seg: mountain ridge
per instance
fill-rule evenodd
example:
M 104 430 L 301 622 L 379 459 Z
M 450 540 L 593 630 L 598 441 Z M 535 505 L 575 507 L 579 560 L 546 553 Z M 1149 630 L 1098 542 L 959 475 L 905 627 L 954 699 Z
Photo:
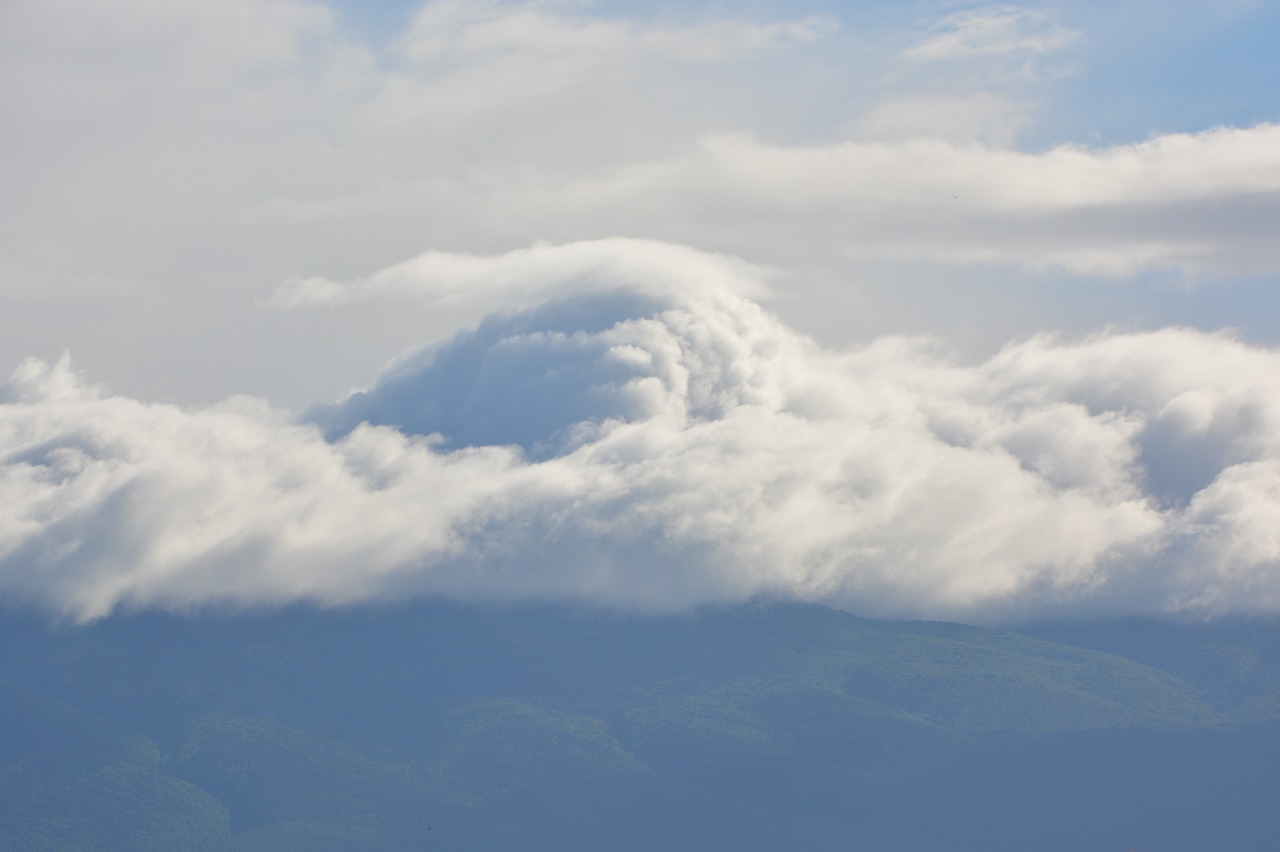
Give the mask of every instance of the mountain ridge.
M 1 617 L 0 694 L 11 734 L 0 776 L 7 795 L 3 848 L 163 848 L 166 843 L 205 849 L 420 848 L 425 841 L 478 848 L 696 848 L 726 843 L 742 848 L 1004 848 L 1037 840 L 1036 828 L 1077 840 L 1059 848 L 1151 847 L 1190 849 L 1185 803 L 1123 792 L 1100 811 L 1124 832 L 1069 818 L 1071 796 L 1094 802 L 1104 767 L 1115 780 L 1163 765 L 1165 786 L 1186 798 L 1213 784 L 1278 786 L 1255 758 L 1280 744 L 1280 705 L 1270 691 L 1280 626 L 1266 621 L 1215 627 L 1136 622 L 995 629 L 940 622 L 883 622 L 809 604 L 755 603 L 660 617 L 571 608 L 490 608 L 420 602 L 336 611 L 295 607 L 268 613 L 190 616 L 144 613 L 109 618 L 83 626 L 51 626 L 32 612 Z M 969 813 L 1004 797 L 1022 801 L 1025 814 L 975 826 Z M 49 804 L 8 795 L 19 788 L 72 790 Z M 1233 659 L 1255 656 L 1253 681 L 1231 680 Z M 79 752 L 76 770 L 53 758 L 69 749 Z M 124 820 L 102 818 L 104 795 Z M 1129 650 L 1146 663 L 1101 648 Z M 1169 669 L 1201 673 L 1187 681 Z M 1219 659 L 1217 680 L 1204 668 Z

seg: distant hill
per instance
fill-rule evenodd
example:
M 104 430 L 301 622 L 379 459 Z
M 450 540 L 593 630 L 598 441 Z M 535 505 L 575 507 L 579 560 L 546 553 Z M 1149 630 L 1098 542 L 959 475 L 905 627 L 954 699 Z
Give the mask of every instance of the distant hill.
M 559 849 L 1182 850 L 1280 848 L 1280 819 L 1272 815 L 1280 789 L 1280 625 L 1272 621 L 1189 626 L 1133 621 L 1029 626 L 1018 633 L 941 623 L 872 621 L 813 605 L 747 605 L 659 619 L 556 609 L 491 609 L 419 603 L 322 612 L 301 608 L 251 615 L 184 617 L 151 613 L 106 619 L 84 627 L 53 627 L 29 612 L 0 618 L 0 849 Z

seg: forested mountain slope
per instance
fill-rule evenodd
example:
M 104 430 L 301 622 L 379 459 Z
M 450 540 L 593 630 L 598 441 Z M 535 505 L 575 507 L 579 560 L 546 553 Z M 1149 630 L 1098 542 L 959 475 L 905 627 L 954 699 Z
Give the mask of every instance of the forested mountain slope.
M 1189 627 L 1136 621 L 1028 627 L 1018 633 L 941 623 L 871 621 L 814 605 L 747 605 L 659 619 L 552 609 L 500 610 L 421 603 L 323 612 L 300 608 L 261 614 L 187 617 L 156 614 L 111 617 L 83 627 L 53 626 L 32 613 L 8 613 L 0 623 L 0 723 L 0 847 L 16 849 L 372 849 L 468 848 L 1155 849 L 1262 848 L 1280 843 L 1275 758 L 1280 750 L 1280 627 L 1269 621 Z

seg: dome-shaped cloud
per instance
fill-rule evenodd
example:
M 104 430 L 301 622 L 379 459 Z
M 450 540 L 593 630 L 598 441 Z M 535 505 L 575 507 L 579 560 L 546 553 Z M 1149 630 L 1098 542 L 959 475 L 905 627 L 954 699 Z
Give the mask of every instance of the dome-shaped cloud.
M 388 366 L 367 389 L 299 418 L 249 398 L 197 410 L 137 402 L 85 385 L 65 363 L 25 362 L 0 393 L 0 592 L 89 618 L 122 606 L 184 607 L 214 603 L 347 602 L 414 594 L 509 600 L 566 599 L 655 611 L 768 594 L 815 600 L 873 614 L 995 619 L 1054 612 L 1280 612 L 1280 353 L 1181 328 L 1063 342 L 1043 336 L 1009 346 L 985 363 L 963 365 L 925 340 L 888 337 L 849 351 L 826 351 L 729 286 L 632 286 L 616 264 L 603 264 L 537 307 L 496 315 L 445 343 L 410 353 Z M 712 256 L 666 251 L 670 283 L 689 276 Z
M 310 418 L 324 427 L 330 439 L 345 435 L 362 423 L 391 426 L 409 435 L 440 434 L 447 447 L 516 444 L 535 457 L 558 452 L 587 426 L 611 420 L 639 420 L 655 415 L 670 396 L 671 365 L 655 360 L 652 328 L 646 328 L 644 299 L 616 294 L 561 301 L 521 314 L 495 316 L 444 345 L 415 351 L 388 366 L 369 389 L 353 394 L 338 404 L 314 409 Z

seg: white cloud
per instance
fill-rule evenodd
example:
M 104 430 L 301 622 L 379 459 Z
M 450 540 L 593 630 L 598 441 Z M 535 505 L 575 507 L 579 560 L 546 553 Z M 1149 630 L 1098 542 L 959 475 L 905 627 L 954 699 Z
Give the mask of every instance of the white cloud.
M 964 96 L 918 95 L 903 97 L 884 102 L 868 112 L 855 126 L 858 137 L 881 142 L 926 138 L 943 139 L 958 143 L 980 142 L 1006 148 L 1010 147 L 1018 131 L 1032 122 L 1024 110 L 1011 101 L 987 92 Z
M 862 141 L 810 147 L 770 145 L 746 136 L 709 137 L 694 153 L 621 170 L 610 177 L 557 188 L 556 195 L 504 198 L 512 209 L 540 209 L 549 222 L 600 209 L 621 211 L 608 222 L 621 230 L 648 221 L 673 222 L 671 230 L 700 230 L 706 244 L 779 244 L 816 251 L 834 246 L 858 254 L 909 257 L 956 263 L 1011 263 L 1033 268 L 1057 266 L 1085 276 L 1126 277 L 1157 269 L 1178 270 L 1194 278 L 1280 272 L 1280 255 L 1266 225 L 1280 209 L 1280 125 L 1262 124 L 1246 128 L 1220 128 L 1193 134 L 1166 134 L 1141 143 L 1096 149 L 1067 144 L 1036 154 L 988 145 L 922 138 L 894 142 Z
M 1047 54 L 1060 50 L 1080 37 L 1080 33 L 1057 24 L 1045 12 L 1009 5 L 998 5 L 949 14 L 933 25 L 933 34 L 906 51 L 905 55 L 913 59 L 933 61 L 966 59 L 978 56 L 1005 56 L 1022 53 Z
M 0 113 L 10 131 L 0 138 L 0 156 L 24 166 L 10 177 L 0 211 L 6 226 L 0 254 L 17 267 L 46 271 L 49 284 L 74 291 L 77 275 L 133 280 L 139 288 L 157 287 L 209 265 L 226 285 L 225 253 L 264 271 L 305 258 L 335 266 L 371 263 L 388 244 L 421 245 L 423 230 L 447 231 L 459 201 L 467 215 L 455 232 L 484 235 L 466 200 L 489 187 L 529 178 L 589 172 L 691 136 L 706 121 L 728 121 L 734 99 L 713 94 L 732 86 L 698 72 L 829 37 L 836 25 L 820 17 L 757 23 L 728 19 L 668 27 L 599 18 L 573 4 L 428 2 L 400 41 L 380 48 L 351 41 L 325 6 L 303 0 L 157 2 L 126 0 L 108 5 L 87 0 L 16 0 L 0 7 Z M 523 223 L 521 242 L 539 236 Z M 355 227 L 362 238 L 336 244 Z
M 956 326 L 995 327 L 990 291 L 956 285 L 947 264 L 999 264 L 1117 278 L 1171 268 L 1192 278 L 1279 273 L 1280 129 L 1269 123 L 1156 136 L 1132 145 L 1013 148 L 1045 95 L 1025 88 L 1064 71 L 1073 35 L 1049 18 L 1008 6 L 951 17 L 895 62 L 896 32 L 852 33 L 821 17 L 766 22 L 721 16 L 662 23 L 603 17 L 585 4 L 429 2 L 391 45 L 353 42 L 324 5 L 300 0 L 10 0 L 0 4 L 0 154 L 10 164 L 0 202 L 0 362 L 71 346 L 96 375 L 128 387 L 117 395 L 84 383 L 67 365 L 26 362 L 0 392 L 0 594 L 86 618 L 124 607 L 355 601 L 412 594 L 584 600 L 657 610 L 773 592 L 883 614 L 986 618 L 1048 610 L 1204 613 L 1278 609 L 1276 354 L 1220 336 L 1177 331 L 1060 342 L 1038 337 L 983 363 L 961 364 L 925 341 L 886 338 L 850 351 L 821 349 L 755 305 L 770 290 L 838 328 L 855 324 L 807 278 L 780 279 L 736 255 L 821 273 L 830 288 L 892 291 L 900 281 L 865 274 L 880 257 L 938 264 L 931 288 L 901 288 L 909 301 L 957 291 L 976 308 Z M 140 399 L 214 400 L 237 388 L 304 401 L 366 379 L 391 352 L 491 311 L 518 311 L 396 360 L 363 393 L 299 418 L 258 399 L 183 408 Z M 278 282 L 277 307 L 342 306 L 343 310 L 254 312 L 254 298 Z M 1051 303 L 1021 328 L 1059 322 Z
M 867 613 L 982 619 L 1050 612 L 1280 612 L 1280 354 L 1223 336 L 1176 329 L 1146 334 L 1106 334 L 1068 343 L 1043 336 L 1012 345 L 982 364 L 960 364 L 925 339 L 886 338 L 848 352 L 823 350 L 726 286 L 633 288 L 636 253 L 652 251 L 647 267 L 673 282 L 693 280 L 720 262 L 722 281 L 735 281 L 746 266 L 677 248 L 613 241 L 469 259 L 481 282 L 504 282 L 507 268 L 527 264 L 535 281 L 561 265 L 571 279 L 560 297 L 528 311 L 495 316 L 451 341 L 398 359 L 364 392 L 311 414 L 329 433 L 251 398 L 195 409 L 139 402 L 84 384 L 67 365 L 27 361 L 0 391 L 0 591 L 88 619 L 120 606 L 181 608 L 211 603 L 350 602 L 418 593 L 475 599 L 566 599 L 660 611 L 766 593 L 819 601 Z M 579 291 L 585 256 L 594 258 L 597 282 Z M 428 274 L 421 292 L 438 299 Z
M 271 321 L 255 311 L 255 295 L 293 274 L 341 280 L 432 244 L 458 252 L 499 250 L 533 243 L 570 222 L 546 223 L 535 213 L 517 218 L 484 205 L 518 186 L 547 187 L 677 149 L 706 129 L 777 123 L 767 104 L 783 99 L 743 85 L 740 74 L 831 39 L 834 23 L 817 17 L 752 21 L 730 13 L 662 22 L 602 17 L 599 9 L 576 3 L 421 3 L 415 25 L 389 44 L 358 40 L 324 4 L 305 0 L 114 0 L 11 0 L 0 5 L 0 158 L 11 164 L 0 199 L 0 360 L 11 363 L 32 352 L 50 355 L 69 345 L 139 395 L 210 401 L 242 387 L 300 400 L 334 388 L 310 385 L 279 354 L 324 343 L 333 333 L 276 322 L 270 333 L 245 332 Z M 364 374 L 424 330 L 386 331 L 396 318 L 382 318 L 376 327 L 346 328 L 344 360 L 359 365 L 337 388 Z M 156 363 L 159 350 L 175 361 L 218 363 L 221 377 L 179 377 Z M 584 236 L 612 236 L 578 221 Z M 237 354 L 227 358 L 223 341 L 238 339 Z
M 494 309 L 524 307 L 563 291 L 569 284 L 576 292 L 609 291 L 621 288 L 663 296 L 676 292 L 723 290 L 757 298 L 764 295 L 769 270 L 734 257 L 707 253 L 683 246 L 649 240 L 613 238 L 560 245 L 544 243 L 493 257 L 431 250 L 348 285 L 327 279 L 295 277 L 284 282 L 270 295 L 269 304 L 281 308 L 336 304 L 390 296 L 425 298 L 440 304 L 476 302 Z
M 631 22 L 565 14 L 567 10 L 548 5 L 440 0 L 425 5 L 397 46 L 401 55 L 414 62 L 443 63 L 449 66 L 536 61 L 540 62 L 609 65 L 652 59 L 694 62 L 721 60 L 738 53 L 805 44 L 830 35 L 839 29 L 836 20 L 820 15 L 765 25 L 728 20 L 680 28 L 642 27 Z
M 1192 279 L 1271 274 L 1280 267 L 1269 226 L 1276 213 L 1276 132 L 1271 124 L 1160 136 L 1128 147 L 1017 149 L 1021 136 L 1081 138 L 1094 126 L 1051 116 L 1051 92 L 1020 79 L 1011 87 L 970 66 L 1061 60 L 1068 50 L 1054 20 L 1008 6 L 952 18 L 926 39 L 949 37 L 968 58 L 948 62 L 893 59 L 912 12 L 850 13 L 845 27 L 803 11 L 783 21 L 700 7 L 663 16 L 582 3 L 423 3 L 404 31 L 385 44 L 357 40 L 322 3 L 300 0 L 114 0 L 9 0 L 0 4 L 0 156 L 11 164 L 0 199 L 0 361 L 72 349 L 136 396 L 208 401 L 242 388 L 297 402 L 349 385 L 417 337 L 441 334 L 476 316 L 443 308 L 419 319 L 382 315 L 341 329 L 343 346 L 323 371 L 298 368 L 284 353 L 321 351 L 340 332 L 334 323 L 255 312 L 255 296 L 291 276 L 299 299 L 346 281 L 431 246 L 456 255 L 623 236 L 663 240 L 806 272 L 785 283 L 789 314 L 800 326 L 825 332 L 836 309 L 908 277 L 915 293 L 950 294 L 955 264 L 1004 264 L 990 280 L 1026 283 L 1024 332 L 1060 321 L 1062 301 L 1036 274 L 1046 268 L 1117 279 L 1170 268 Z M 929 327 L 964 338 L 979 325 L 968 315 L 937 322 L 871 309 L 857 332 Z M 1159 292 L 1111 318 L 1117 296 L 1078 324 L 1175 313 Z M 181 361 L 215 365 L 199 375 L 178 375 Z M 1208 322 L 1183 305 L 1182 321 Z

